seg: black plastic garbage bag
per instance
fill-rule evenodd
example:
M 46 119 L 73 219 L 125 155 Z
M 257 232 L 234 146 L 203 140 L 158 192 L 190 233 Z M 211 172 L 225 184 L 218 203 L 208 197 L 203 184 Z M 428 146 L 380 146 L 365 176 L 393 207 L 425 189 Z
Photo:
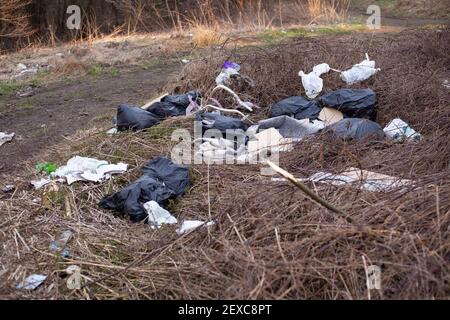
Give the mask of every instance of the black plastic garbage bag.
M 271 118 L 285 115 L 287 116 L 294 117 L 299 120 L 304 119 L 317 119 L 321 111 L 320 104 L 316 101 L 311 101 L 304 98 L 300 96 L 294 96 L 285 99 L 273 105 L 271 112 Z
M 330 107 L 341 111 L 346 117 L 353 118 L 365 118 L 374 120 L 376 116 L 375 106 L 377 101 L 376 93 L 370 89 L 340 89 L 324 95 L 319 99 L 322 106 Z
M 366 119 L 356 118 L 345 118 L 325 128 L 324 132 L 331 132 L 336 136 L 345 139 L 361 139 L 368 138 L 381 139 L 385 137 L 385 133 L 379 124 L 370 120 Z
M 119 105 L 117 113 L 117 127 L 119 131 L 134 130 L 134 131 L 141 130 L 151 127 L 159 123 L 160 119 L 155 115 L 143 109 L 136 107 L 125 105 Z
M 201 97 L 199 92 L 193 91 L 187 92 L 189 93 L 178 95 L 168 95 L 162 98 L 161 101 L 162 102 L 170 103 L 174 105 L 181 106 L 185 107 L 186 108 L 190 105 L 189 95 L 193 101 L 199 102 L 200 97 Z
M 162 206 L 166 205 L 168 200 L 175 197 L 183 195 L 185 191 L 191 184 L 188 168 L 174 163 L 169 159 L 161 157 L 156 157 L 143 167 L 143 175 L 137 180 L 113 195 L 104 197 L 100 202 L 99 206 L 105 209 L 114 210 L 119 212 L 128 214 L 131 221 L 138 222 L 147 219 L 148 215 L 143 205 L 149 201 L 155 201 Z
M 163 118 L 186 115 L 186 110 L 190 103 L 189 96 L 194 102 L 198 102 L 200 98 L 200 93 L 193 91 L 180 95 L 169 95 L 162 98 L 160 102 L 157 102 L 151 105 L 147 110 L 161 118 Z
M 218 113 L 212 113 L 205 113 L 197 115 L 197 121 L 202 121 L 202 126 L 203 132 L 210 129 L 217 129 L 223 133 L 226 133 L 226 130 L 236 130 L 241 129 L 244 131 L 248 129 L 249 125 L 239 119 L 230 117 L 224 116 Z

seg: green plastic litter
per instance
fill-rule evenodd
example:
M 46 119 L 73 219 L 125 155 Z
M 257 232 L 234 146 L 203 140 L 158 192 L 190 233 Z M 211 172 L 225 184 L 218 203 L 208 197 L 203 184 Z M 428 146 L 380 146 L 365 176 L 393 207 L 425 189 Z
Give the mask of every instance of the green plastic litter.
M 44 172 L 48 174 L 50 174 L 56 171 L 58 167 L 56 164 L 52 163 L 39 163 L 36 166 L 36 170 L 37 168 L 38 172 Z

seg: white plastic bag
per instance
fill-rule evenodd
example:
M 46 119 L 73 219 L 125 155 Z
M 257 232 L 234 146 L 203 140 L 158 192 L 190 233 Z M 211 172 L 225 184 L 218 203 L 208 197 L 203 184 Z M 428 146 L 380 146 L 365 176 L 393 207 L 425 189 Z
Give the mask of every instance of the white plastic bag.
M 360 63 L 355 65 L 351 69 L 341 72 L 341 79 L 349 85 L 366 80 L 377 73 L 380 69 L 375 68 L 375 61 L 370 60 L 368 55 L 366 52 L 366 59 Z
M 221 72 L 217 77 L 216 80 L 216 84 L 219 85 L 230 85 L 231 76 L 234 75 L 238 75 L 240 70 L 240 66 L 234 62 L 226 61 L 223 65 Z
M 4 132 L 0 132 L 0 146 L 1 146 L 5 143 L 11 141 L 15 135 L 14 133 L 8 134 Z
M 421 140 L 422 136 L 413 129 L 405 122 L 399 118 L 394 119 L 383 129 L 386 135 L 391 139 L 398 142 L 405 141 L 414 141 L 416 142 Z
M 148 214 L 149 222 L 150 223 L 154 226 L 158 228 L 162 226 L 164 224 L 175 224 L 177 223 L 177 219 L 173 216 L 168 211 L 161 207 L 160 206 L 157 202 L 153 201 L 150 201 L 146 203 L 145 202 L 144 207 Z
M 331 69 L 329 65 L 325 63 L 314 66 L 312 73 L 306 74 L 302 71 L 299 72 L 299 76 L 301 77 L 302 84 L 305 90 L 306 94 L 308 98 L 313 99 L 319 95 L 323 88 L 323 79 L 320 78 L 323 74 L 328 73 Z

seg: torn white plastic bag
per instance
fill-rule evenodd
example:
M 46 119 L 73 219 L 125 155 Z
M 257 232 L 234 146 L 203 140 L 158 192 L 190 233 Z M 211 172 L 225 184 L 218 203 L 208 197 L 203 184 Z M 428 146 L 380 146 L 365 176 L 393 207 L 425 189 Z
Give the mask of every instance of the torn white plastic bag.
M 421 140 L 422 136 L 413 129 L 405 122 L 399 118 L 396 118 L 391 121 L 383 130 L 388 137 L 393 140 L 398 142 L 407 141 L 412 141 L 417 142 Z
M 311 176 L 308 180 L 310 181 L 329 184 L 336 186 L 341 186 L 349 184 L 358 185 L 362 190 L 374 192 L 386 192 L 405 187 L 412 184 L 412 180 L 402 179 L 378 173 L 354 168 L 350 168 L 340 174 L 335 174 L 324 172 L 319 172 Z
M 68 165 L 58 168 L 56 172 L 52 173 L 52 176 L 57 177 L 66 178 L 68 184 L 70 185 L 75 182 L 80 181 L 100 182 L 104 180 L 110 179 L 112 174 L 118 174 L 126 172 L 128 165 L 123 163 L 114 164 L 110 164 L 106 161 L 97 160 L 97 159 L 75 156 L 66 163 Z
M 313 99 L 317 97 L 321 92 L 323 88 L 323 79 L 319 77 L 324 74 L 329 72 L 331 69 L 329 65 L 325 63 L 321 63 L 323 64 L 316 65 L 311 73 L 306 74 L 302 71 L 299 72 L 299 76 L 301 77 L 302 84 L 305 90 L 305 92 L 308 98 Z
M 4 132 L 0 132 L 0 146 L 1 146 L 5 143 L 11 141 L 15 135 L 15 133 L 8 134 Z
M 377 73 L 381 69 L 375 67 L 375 61 L 369 59 L 367 52 L 366 55 L 366 59 L 360 63 L 355 65 L 351 69 L 341 72 L 341 79 L 349 85 L 366 80 Z
M 209 227 L 215 225 L 214 221 L 207 222 L 194 220 L 185 220 L 180 227 L 176 231 L 177 234 L 180 235 L 191 232 L 202 226 L 207 227 Z
M 34 274 L 29 276 L 25 279 L 25 280 L 16 286 L 17 289 L 31 290 L 35 290 L 37 288 L 46 280 L 47 276 L 45 275 Z
M 161 207 L 160 206 L 157 202 L 153 201 L 149 201 L 143 205 L 148 214 L 148 222 L 152 224 L 154 227 L 159 228 L 164 224 L 175 224 L 179 221 L 173 216 L 168 211 Z
M 36 190 L 40 189 L 50 183 L 51 183 L 52 180 L 43 178 L 40 180 L 35 180 L 31 181 L 31 183 L 35 188 Z
M 221 72 L 217 77 L 216 80 L 216 84 L 219 85 L 230 85 L 231 80 L 231 76 L 235 75 L 239 75 L 240 67 L 240 65 L 236 63 L 228 61 L 226 61 L 223 65 Z

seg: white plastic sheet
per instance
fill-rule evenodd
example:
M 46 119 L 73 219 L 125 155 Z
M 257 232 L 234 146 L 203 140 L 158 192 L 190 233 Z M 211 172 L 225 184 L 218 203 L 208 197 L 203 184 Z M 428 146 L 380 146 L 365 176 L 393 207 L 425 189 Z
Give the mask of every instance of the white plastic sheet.
M 324 172 L 319 172 L 306 179 L 314 182 L 325 183 L 337 186 L 341 186 L 349 184 L 359 186 L 362 190 L 374 192 L 388 192 L 397 189 L 406 187 L 412 184 L 412 180 L 402 179 L 398 178 L 374 172 L 363 170 L 356 168 L 350 168 L 339 174 L 335 174 Z
M 207 227 L 213 226 L 216 223 L 213 221 L 207 222 L 195 220 L 185 220 L 180 227 L 176 231 L 177 234 L 180 235 L 191 232 L 202 226 Z
M 45 275 L 34 274 L 29 276 L 26 279 L 15 287 L 18 289 L 29 290 L 34 290 L 37 288 L 46 280 L 47 276 Z
M 59 168 L 51 176 L 65 178 L 70 186 L 73 182 L 82 181 L 100 182 L 111 178 L 112 174 L 126 173 L 128 165 L 123 163 L 114 164 L 110 164 L 106 161 L 97 160 L 97 159 L 75 156 L 67 162 L 67 165 Z

